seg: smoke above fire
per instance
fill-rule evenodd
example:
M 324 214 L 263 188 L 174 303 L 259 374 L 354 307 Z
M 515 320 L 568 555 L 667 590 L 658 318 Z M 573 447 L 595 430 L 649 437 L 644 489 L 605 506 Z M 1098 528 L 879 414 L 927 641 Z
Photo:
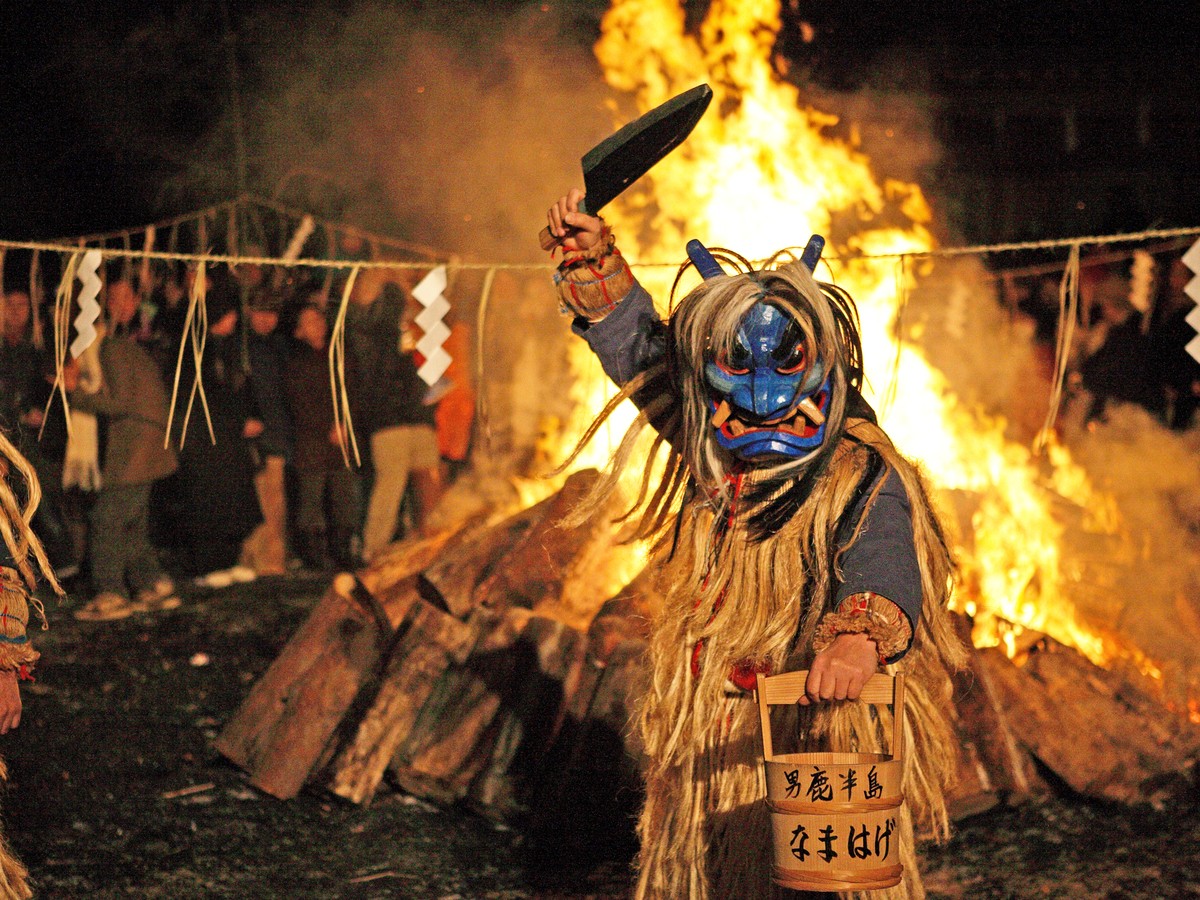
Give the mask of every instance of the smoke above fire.
M 939 156 L 918 100 L 875 93 L 838 95 L 789 84 L 771 61 L 780 12 L 774 0 L 712 2 L 701 20 L 690 22 L 677 0 L 613 0 L 593 52 L 594 20 L 572 21 L 582 6 L 528 5 L 510 8 L 492 21 L 458 21 L 443 7 L 422 17 L 379 3 L 359 3 L 329 22 L 314 23 L 295 37 L 316 62 L 299 77 L 290 71 L 255 114 L 266 170 L 342 185 L 347 196 L 372 198 L 342 213 L 367 225 L 384 207 L 417 241 L 479 261 L 537 260 L 534 238 L 550 200 L 579 182 L 578 157 L 617 125 L 702 80 L 714 85 L 714 105 L 688 142 L 606 211 L 629 258 L 645 262 L 677 262 L 690 236 L 760 259 L 817 231 L 829 237 L 831 259 L 817 275 L 846 286 L 860 303 L 871 398 L 900 449 L 924 462 L 949 520 L 965 577 L 958 600 L 980 623 L 977 640 L 1019 651 L 1025 630 L 1045 631 L 1106 664 L 1125 662 L 1162 679 L 1177 703 L 1200 694 L 1197 535 L 1200 530 L 1200 486 L 1194 437 L 1171 434 L 1135 411 L 1119 409 L 1107 426 L 1067 431 L 1066 443 L 1036 457 L 1028 447 L 1050 387 L 1039 379 L 1030 330 L 996 302 L 992 281 L 980 260 L 860 259 L 856 255 L 919 254 L 953 238 L 918 185 Z M 549 289 L 518 286 L 508 291 L 513 306 L 488 321 L 490 346 L 504 346 L 510 358 L 486 361 L 516 386 L 517 407 L 544 406 L 558 423 L 542 432 L 545 455 L 561 458 L 612 390 L 579 346 L 569 347 Z M 635 270 L 664 304 L 670 268 L 639 267 Z M 555 387 L 569 352 L 574 382 L 569 391 Z M 619 429 L 606 439 L 584 463 L 601 464 Z
M 276 58 L 263 55 L 258 81 L 267 86 L 246 105 L 254 159 L 263 183 L 272 183 L 282 199 L 329 201 L 341 216 L 363 225 L 400 229 L 420 244 L 473 258 L 535 261 L 543 257 L 529 231 L 536 233 L 551 199 L 579 179 L 578 158 L 612 128 L 606 91 L 581 29 L 558 7 L 361 2 L 335 5 L 300 24 Z M 278 17 L 248 23 L 239 38 L 243 47 L 274 46 L 280 38 L 262 32 L 279 27 Z

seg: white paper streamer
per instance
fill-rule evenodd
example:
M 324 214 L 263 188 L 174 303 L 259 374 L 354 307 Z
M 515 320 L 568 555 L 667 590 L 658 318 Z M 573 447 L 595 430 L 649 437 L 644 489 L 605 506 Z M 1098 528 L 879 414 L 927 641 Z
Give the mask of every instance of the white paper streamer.
M 96 339 L 95 323 L 102 311 L 96 299 L 102 286 L 97 270 L 102 260 L 102 255 L 100 249 L 91 249 L 84 254 L 77 270 L 77 276 L 82 285 L 78 298 L 80 311 L 74 321 L 77 336 L 70 347 L 72 357 L 77 359 Z
M 1200 239 L 1189 248 L 1182 258 L 1183 263 L 1190 269 L 1198 274 L 1190 280 L 1184 289 L 1185 293 L 1195 301 L 1197 305 L 1184 320 L 1199 333 L 1184 348 L 1194 359 L 1200 362 Z
M 450 309 L 450 304 L 443 294 L 447 284 L 447 271 L 445 266 L 439 266 L 430 272 L 413 290 L 413 295 L 425 308 L 413 319 L 425 334 L 416 344 L 416 349 L 426 358 L 417 373 L 428 386 L 434 386 L 444 374 L 451 361 L 451 357 L 442 346 L 450 334 L 450 330 L 442 320 Z

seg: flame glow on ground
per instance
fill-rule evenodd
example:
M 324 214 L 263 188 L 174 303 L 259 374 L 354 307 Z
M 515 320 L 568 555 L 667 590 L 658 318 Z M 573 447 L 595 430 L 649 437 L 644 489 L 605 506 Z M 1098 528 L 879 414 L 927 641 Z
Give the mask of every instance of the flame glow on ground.
M 703 81 L 714 89 L 713 105 L 686 143 L 653 169 L 639 186 L 605 211 L 629 260 L 661 262 L 680 259 L 690 236 L 759 260 L 786 246 L 802 247 L 811 232 L 823 233 L 837 241 L 833 274 L 817 273 L 846 287 L 859 303 L 868 373 L 868 396 L 900 450 L 923 463 L 939 492 L 960 491 L 977 496 L 968 534 L 959 535 L 957 554 L 964 577 L 955 602 L 976 619 L 976 645 L 1004 644 L 1011 655 L 1023 628 L 1045 632 L 1103 664 L 1115 656 L 1132 657 L 1149 675 L 1157 672 L 1136 651 L 1080 625 L 1065 598 L 1064 579 L 1075 577 L 1064 563 L 1052 500 L 1080 506 L 1091 527 L 1108 532 L 1118 527 L 1114 503 L 1094 489 L 1065 449 L 1052 444 L 1043 458 L 1005 439 L 1003 422 L 962 407 L 939 371 L 931 367 L 914 345 L 896 342 L 893 332 L 899 300 L 914 282 L 913 264 L 900 265 L 897 256 L 932 250 L 931 212 L 918 186 L 878 179 L 861 151 L 826 134 L 834 118 L 806 106 L 798 90 L 777 77 L 769 61 L 780 22 L 776 0 L 715 0 L 695 34 L 685 30 L 685 14 L 676 0 L 614 0 L 595 51 L 610 86 L 634 97 L 640 113 Z M 561 460 L 613 390 L 581 343 L 573 349 L 578 417 L 551 456 Z M 635 411 L 624 409 L 578 464 L 602 467 Z M 638 278 L 665 304 L 673 269 L 634 266 Z M 857 221 L 852 233 L 836 234 L 836 227 Z M 854 259 L 854 255 L 892 257 L 884 260 Z

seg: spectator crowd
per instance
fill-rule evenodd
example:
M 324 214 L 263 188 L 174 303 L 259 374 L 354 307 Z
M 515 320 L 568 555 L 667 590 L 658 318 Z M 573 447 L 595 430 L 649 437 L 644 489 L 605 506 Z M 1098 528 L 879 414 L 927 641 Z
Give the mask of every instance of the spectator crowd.
M 179 605 L 175 581 L 184 577 L 211 588 L 307 569 L 324 572 L 367 564 L 400 534 L 422 531 L 426 516 L 468 456 L 474 400 L 463 359 L 433 388 L 418 376 L 416 304 L 395 271 L 368 268 L 356 281 L 346 315 L 344 380 L 350 420 L 335 414 L 328 343 L 336 307 L 329 301 L 328 285 L 244 264 L 210 271 L 205 296 L 207 326 L 201 355 L 182 345 L 194 272 L 179 266 L 152 273 L 146 284 L 113 269 L 100 296 L 104 314 L 96 343 L 62 370 L 69 416 L 54 386 L 53 336 L 37 330 L 50 316 L 32 316 L 29 292 L 6 289 L 0 309 L 0 425 L 33 464 L 45 494 L 34 525 L 60 575 L 91 586 L 90 599 L 74 613 L 84 619 L 107 620 Z M 465 353 L 468 344 L 460 324 L 452 324 L 452 353 Z M 361 468 L 344 452 L 352 437 L 362 452 Z
M 331 284 L 245 263 L 212 269 L 208 276 L 203 354 L 182 347 L 194 272 L 180 265 L 150 271 L 144 282 L 115 265 L 106 276 L 98 341 L 62 372 L 70 415 L 53 389 L 55 376 L 48 311 L 34 309 L 26 289 L 5 289 L 0 307 L 0 426 L 35 468 L 45 495 L 34 524 L 58 573 L 92 589 L 77 617 L 102 620 L 177 606 L 176 580 L 184 577 L 211 588 L 304 570 L 324 572 L 367 564 L 401 534 L 419 532 L 448 482 L 464 468 L 470 448 L 474 402 L 465 328 L 452 320 L 446 346 L 453 362 L 440 382 L 430 387 L 419 376 L 417 305 L 397 271 L 367 267 L 354 282 L 346 317 L 344 378 L 353 436 L 334 408 L 329 346 L 336 306 L 329 299 Z M 1133 302 L 1128 268 L 1111 264 L 1083 267 L 1080 290 L 1081 317 L 1070 353 L 1067 405 L 1084 423 L 1102 420 L 1114 402 L 1139 404 L 1172 430 L 1192 427 L 1200 401 L 1200 364 L 1183 349 L 1196 333 L 1185 319 L 1195 305 L 1183 289 L 1192 275 L 1176 256 L 1162 256 L 1149 304 Z M 1058 276 L 1004 281 L 1004 298 L 1032 323 L 1040 381 L 1049 384 L 1058 315 Z M 1035 409 L 1026 429 L 1031 436 L 1045 414 Z M 352 440 L 361 452 L 361 467 L 346 450 Z
M 1197 303 L 1184 291 L 1193 274 L 1177 255 L 1163 255 L 1153 261 L 1154 276 L 1139 290 L 1127 264 L 1107 262 L 1081 266 L 1078 289 L 1080 312 L 1072 343 L 1068 349 L 1068 377 L 1064 415 L 1085 425 L 1103 421 L 1115 403 L 1139 405 L 1171 430 L 1185 431 L 1195 423 L 1200 405 L 1200 363 L 1184 349 L 1198 333 L 1186 320 Z M 1026 280 L 1004 279 L 1003 298 L 1032 322 L 1036 356 L 1042 384 L 1051 382 L 1057 329 L 1059 324 L 1059 273 Z M 1035 417 L 1040 423 L 1044 410 Z

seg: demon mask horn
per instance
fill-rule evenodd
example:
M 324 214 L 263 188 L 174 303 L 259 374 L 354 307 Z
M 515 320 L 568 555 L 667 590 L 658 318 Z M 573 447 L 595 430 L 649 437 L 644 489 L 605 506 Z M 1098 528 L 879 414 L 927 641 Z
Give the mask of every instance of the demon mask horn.
M 687 255 L 701 276 L 706 281 L 727 274 L 708 249 L 698 239 L 690 239 L 686 246 Z M 820 234 L 813 234 L 807 243 L 801 257 L 801 261 L 811 273 L 815 273 L 816 266 L 819 261 L 825 245 L 825 239 Z

